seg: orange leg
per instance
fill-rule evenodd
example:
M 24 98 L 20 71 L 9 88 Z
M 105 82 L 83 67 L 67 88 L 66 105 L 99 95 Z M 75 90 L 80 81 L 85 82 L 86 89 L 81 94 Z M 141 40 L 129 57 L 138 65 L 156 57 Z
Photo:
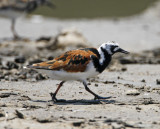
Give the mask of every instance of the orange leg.
M 50 93 L 50 94 L 52 98 L 53 103 L 54 102 L 58 102 L 62 100 L 57 100 L 56 95 L 57 94 L 59 90 L 62 86 L 65 81 L 62 81 L 58 86 L 58 87 L 54 93 Z M 64 100 L 63 99 L 63 101 L 64 101 Z

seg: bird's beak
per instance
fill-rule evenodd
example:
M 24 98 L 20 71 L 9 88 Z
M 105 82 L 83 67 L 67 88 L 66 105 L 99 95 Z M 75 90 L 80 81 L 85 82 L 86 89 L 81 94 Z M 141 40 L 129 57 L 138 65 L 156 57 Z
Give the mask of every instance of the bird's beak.
M 125 54 L 129 54 L 129 52 L 125 50 L 124 50 L 121 48 L 120 48 L 115 52 L 120 52 Z
M 45 5 L 53 9 L 55 9 L 56 6 L 51 2 L 52 1 L 47 0 L 45 1 Z

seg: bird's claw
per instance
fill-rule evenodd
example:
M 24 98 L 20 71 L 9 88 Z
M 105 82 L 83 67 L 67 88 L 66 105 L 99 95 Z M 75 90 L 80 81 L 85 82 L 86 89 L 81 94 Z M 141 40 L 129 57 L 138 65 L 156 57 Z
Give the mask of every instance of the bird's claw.
M 56 94 L 51 92 L 50 94 L 53 102 L 66 102 L 66 100 L 62 99 L 58 99 L 56 98 Z

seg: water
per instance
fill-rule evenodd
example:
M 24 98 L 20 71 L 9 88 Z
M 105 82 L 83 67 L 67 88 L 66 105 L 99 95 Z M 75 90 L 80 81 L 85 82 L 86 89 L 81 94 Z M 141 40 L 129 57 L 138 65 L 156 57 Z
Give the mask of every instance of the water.
M 45 16 L 60 18 L 99 18 L 122 17 L 131 16 L 142 12 L 147 8 L 156 2 L 158 0 L 50 0 L 56 5 L 56 9 L 54 9 L 54 10 L 47 7 L 42 7 L 36 10 L 34 13 L 39 14 L 41 14 Z

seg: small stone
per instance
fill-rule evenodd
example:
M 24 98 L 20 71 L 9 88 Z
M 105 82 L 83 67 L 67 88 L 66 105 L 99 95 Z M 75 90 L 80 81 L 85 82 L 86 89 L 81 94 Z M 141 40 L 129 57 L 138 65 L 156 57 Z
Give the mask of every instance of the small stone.
M 113 85 L 113 87 L 117 87 L 117 85 Z
M 95 84 L 96 87 L 98 87 L 98 84 Z
M 114 129 L 120 129 L 124 128 L 124 125 L 123 124 L 119 124 L 115 122 L 111 123 L 111 124 L 113 128 Z
M 24 119 L 24 115 L 20 112 L 17 110 L 15 110 L 15 114 L 18 118 L 23 119 Z
M 156 81 L 157 85 L 160 85 L 160 79 L 157 79 Z
M 140 107 L 136 107 L 136 110 L 141 110 L 141 108 Z
M 45 78 L 42 74 L 38 74 L 36 77 L 36 80 L 44 80 Z
M 87 85 L 91 85 L 90 81 Z
M 4 114 L 0 112 L 0 117 L 4 117 L 5 115 Z
M 116 82 L 114 81 L 105 81 L 104 84 L 114 84 Z
M 8 81 L 9 80 L 9 76 L 5 76 L 5 78 L 4 79 Z
M 0 75 L 0 80 L 5 78 L 5 76 L 4 75 Z
M 145 79 L 142 79 L 141 82 L 146 82 Z
M 78 121 L 80 122 L 75 122 L 71 123 L 74 125 L 72 126 L 79 127 L 83 124 L 85 123 L 82 121 Z
M 15 60 L 16 63 L 25 63 L 26 60 L 25 57 L 21 56 L 20 57 L 16 57 Z
M 18 69 L 20 67 L 14 62 L 9 61 L 8 63 L 7 61 L 7 65 L 8 69 Z
M 123 72 L 128 70 L 126 69 L 128 68 L 124 67 L 120 69 L 123 71 Z
M 11 81 L 18 81 L 18 79 L 14 77 L 15 78 L 11 78 Z
M 136 96 L 140 94 L 141 93 L 137 90 L 133 89 L 134 90 L 130 90 L 126 91 L 126 95 Z

